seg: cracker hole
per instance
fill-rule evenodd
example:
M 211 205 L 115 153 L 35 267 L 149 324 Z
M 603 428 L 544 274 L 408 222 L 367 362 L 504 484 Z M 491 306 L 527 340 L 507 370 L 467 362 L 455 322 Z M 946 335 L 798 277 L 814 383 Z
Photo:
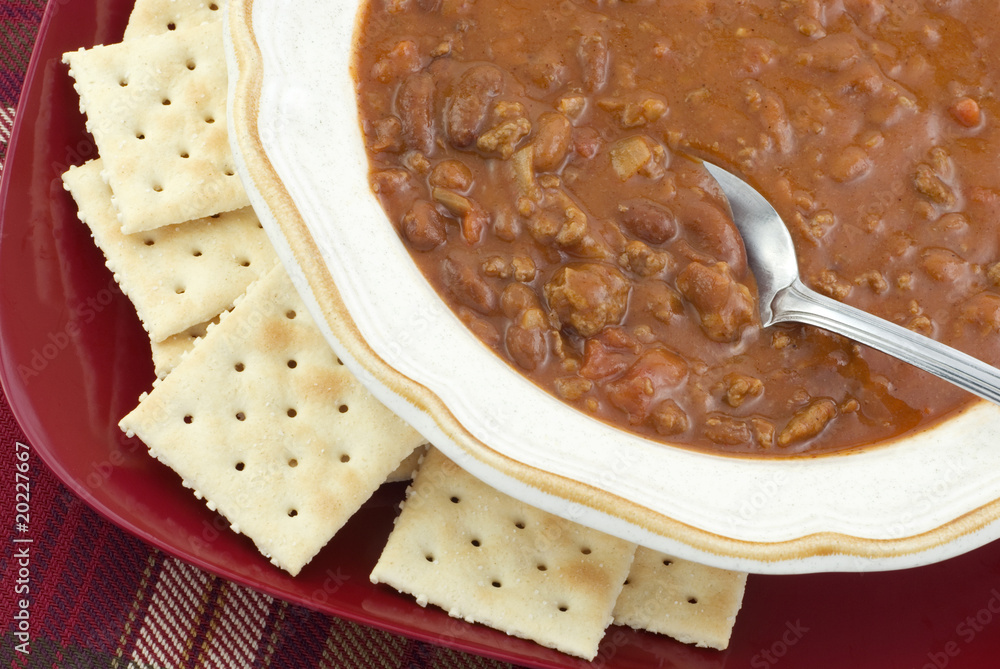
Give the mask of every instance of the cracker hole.
M 173 22 L 169 22 L 166 27 L 170 31 L 176 30 L 177 25 Z
M 210 124 L 211 124 L 215 123 L 215 119 L 213 117 L 209 116 L 204 119 L 205 123 Z
M 144 133 L 139 132 L 141 133 L 136 133 L 136 138 L 140 140 L 144 140 L 146 138 L 145 137 Z
M 293 359 L 292 360 L 288 360 L 286 364 L 288 368 L 293 369 L 297 367 L 297 361 Z
M 243 471 L 245 468 L 245 463 L 243 462 L 237 462 L 235 465 L 235 469 L 238 471 Z
M 121 79 L 119 82 L 119 86 L 122 87 L 126 87 L 128 86 L 128 82 L 127 79 Z
M 692 596 L 687 599 L 688 604 L 695 604 L 699 603 L 697 598 Z
M 219 8 L 217 4 L 213 3 L 212 2 L 209 6 L 209 10 L 213 11 L 217 11 Z
M 287 417 L 293 418 L 297 416 L 297 411 L 293 408 L 289 408 L 286 413 Z
M 626 579 L 624 583 L 623 582 L 623 586 L 627 586 L 630 585 L 630 580 Z
M 481 546 L 481 542 L 477 539 L 474 539 L 470 542 L 472 546 L 477 547 L 477 548 Z
M 180 295 L 185 293 L 185 288 L 183 287 L 178 287 L 174 290 L 176 294 Z
M 148 238 L 144 239 L 144 244 L 147 246 L 152 246 L 155 244 L 155 240 L 151 238 Z
M 184 424 L 189 424 L 193 423 L 193 416 L 189 415 L 185 415 L 183 419 Z
M 661 563 L 665 566 L 671 566 L 673 563 L 673 561 L 669 559 L 664 559 Z
M 241 362 L 234 364 L 234 368 L 236 372 L 241 372 L 245 370 L 245 365 Z
M 228 168 L 223 171 L 225 176 L 235 176 L 235 171 L 229 168 Z
M 435 558 L 432 554 L 428 554 L 424 556 L 426 561 L 431 563 L 435 562 Z
M 252 264 L 250 260 L 245 260 L 245 259 L 239 262 L 240 266 L 244 267 L 248 267 Z
M 569 608 L 568 605 L 563 604 L 558 606 L 558 610 L 561 612 L 567 612 Z
M 452 496 L 451 498 L 450 496 L 450 501 L 455 504 L 459 503 L 460 502 L 460 498 L 456 496 Z
M 515 528 L 520 529 L 525 529 L 525 524 L 523 521 L 519 521 L 515 523 Z
M 161 102 L 161 103 L 163 106 L 167 106 L 171 105 L 171 100 L 166 98 L 164 98 Z
M 295 517 L 298 515 L 298 511 L 294 508 L 289 510 L 287 515 L 290 517 Z
M 193 60 L 187 60 L 186 65 L 187 69 L 192 71 L 196 69 L 196 62 Z
M 201 251 L 196 249 L 192 251 L 192 256 L 195 257 L 200 257 L 203 255 Z
M 163 191 L 163 187 L 161 185 L 157 184 L 152 187 L 153 191 L 158 193 Z
M 537 570 L 542 572 L 547 571 L 547 566 L 544 564 L 538 564 L 537 566 Z
M 293 468 L 298 466 L 298 461 L 294 458 L 288 460 L 288 466 Z
M 337 410 L 341 413 L 347 413 L 349 409 L 349 408 L 345 403 L 344 405 L 340 405 Z
M 209 218 L 216 219 L 222 218 L 220 213 L 216 213 L 209 216 Z
M 337 363 L 338 365 L 343 366 L 344 363 L 343 362 L 340 358 L 337 358 Z
M 183 151 L 179 153 L 179 157 L 183 159 L 187 159 L 191 156 L 190 155 L 187 151 Z
M 500 581 L 492 581 L 491 585 L 495 588 L 499 588 L 503 586 L 502 585 Z
M 340 462 L 343 463 L 348 463 L 351 459 L 349 455 L 347 454 L 342 454 L 340 457 Z
M 286 318 L 291 320 L 295 318 L 297 313 L 293 310 L 287 310 L 285 314 Z
M 581 553 L 584 555 L 590 555 L 592 551 L 589 547 L 584 547 L 582 548 L 581 549 Z
M 235 416 L 238 421 L 245 421 L 246 417 L 244 412 L 237 412 Z

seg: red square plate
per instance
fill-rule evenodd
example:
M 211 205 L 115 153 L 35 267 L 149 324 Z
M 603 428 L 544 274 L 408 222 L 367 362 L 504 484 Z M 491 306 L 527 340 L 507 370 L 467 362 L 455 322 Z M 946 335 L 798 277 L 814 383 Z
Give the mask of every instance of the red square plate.
M 593 665 L 483 627 L 467 624 L 368 581 L 368 576 L 389 531 L 403 487 L 385 486 L 296 579 L 271 566 L 244 537 L 228 532 L 223 521 L 181 485 L 178 477 L 147 455 L 144 445 L 121 434 L 116 425 L 153 381 L 149 345 L 131 307 L 116 286 L 59 180 L 64 169 L 97 156 L 60 54 L 69 50 L 119 40 L 131 7 L 131 0 L 58 0 L 47 7 L 9 147 L 0 199 L 0 377 L 14 412 L 37 453 L 69 488 L 111 521 L 161 549 L 216 574 L 310 608 L 416 638 L 533 667 L 690 668 L 769 667 L 925 669 L 997 667 L 1000 656 L 1000 542 L 938 565 L 903 572 L 769 577 L 752 576 L 728 652 L 692 648 L 665 638 L 616 627 L 611 628 Z

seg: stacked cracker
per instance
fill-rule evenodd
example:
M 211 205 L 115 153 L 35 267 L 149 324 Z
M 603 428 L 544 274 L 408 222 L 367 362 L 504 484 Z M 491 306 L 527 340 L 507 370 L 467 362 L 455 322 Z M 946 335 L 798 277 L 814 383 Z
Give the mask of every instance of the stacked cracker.
M 532 508 L 487 487 L 449 461 L 377 401 L 350 374 L 327 345 L 274 254 L 234 172 L 225 125 L 226 66 L 217 4 L 190 0 L 138 0 L 122 43 L 65 54 L 101 158 L 68 170 L 63 179 L 110 268 L 150 336 L 157 381 L 120 426 L 143 440 L 151 451 L 278 566 L 296 575 L 385 480 L 415 479 L 372 577 L 465 620 L 483 623 L 576 656 L 594 658 L 606 627 L 612 622 L 666 634 L 704 647 L 726 648 L 747 577 L 669 558 Z
M 137 2 L 123 42 L 65 55 L 100 158 L 67 171 L 62 178 L 122 290 L 129 297 L 150 337 L 157 383 L 120 425 L 141 438 L 153 454 L 167 465 L 277 565 L 296 575 L 384 481 L 412 471 L 414 463 L 400 465 L 424 440 L 377 401 L 342 366 L 311 319 L 275 255 L 235 173 L 226 126 L 227 75 L 218 5 L 188 0 L 154 0 Z

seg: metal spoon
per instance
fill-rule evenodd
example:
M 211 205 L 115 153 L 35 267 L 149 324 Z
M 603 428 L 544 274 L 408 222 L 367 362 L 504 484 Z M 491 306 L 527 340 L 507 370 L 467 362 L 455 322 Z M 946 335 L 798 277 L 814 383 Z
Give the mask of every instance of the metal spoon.
M 735 223 L 742 236 L 749 266 L 757 282 L 762 326 L 791 321 L 809 324 L 833 331 L 900 359 L 946 380 L 983 398 L 1000 404 L 1000 370 L 948 346 L 860 310 L 821 295 L 806 287 L 800 280 L 794 246 L 789 232 L 779 215 L 757 190 L 738 177 L 715 165 L 705 162 L 705 166 L 719 184 L 730 203 Z

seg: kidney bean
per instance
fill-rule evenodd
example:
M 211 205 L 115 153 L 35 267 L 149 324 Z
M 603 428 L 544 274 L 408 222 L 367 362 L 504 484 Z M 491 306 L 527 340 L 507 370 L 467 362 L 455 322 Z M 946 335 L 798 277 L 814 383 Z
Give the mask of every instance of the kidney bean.
M 657 400 L 664 391 L 678 387 L 688 375 L 688 366 L 685 360 L 678 355 L 664 348 L 657 347 L 646 351 L 622 376 L 607 384 L 607 395 L 610 402 L 628 415 L 628 419 L 631 424 L 639 424 L 646 420 Z
M 522 283 L 510 283 L 503 291 L 500 300 L 500 305 L 504 315 L 511 320 L 515 319 L 524 312 L 530 309 L 541 309 L 541 304 L 540 299 L 532 288 Z
M 678 210 L 683 212 L 680 221 L 681 234 L 696 248 L 709 255 L 716 260 L 727 263 L 735 277 L 740 278 L 745 277 L 747 270 L 746 254 L 742 238 L 727 212 L 714 203 L 704 200 L 695 200 L 689 191 L 681 191 L 678 195 Z
M 585 159 L 590 159 L 597 155 L 604 143 L 603 139 L 595 129 L 590 127 L 582 127 L 578 128 L 574 128 L 572 134 L 572 147 L 575 154 Z
M 396 111 L 402 123 L 402 136 L 407 149 L 418 151 L 426 155 L 434 153 L 436 138 L 434 103 L 435 84 L 434 79 L 429 73 L 420 72 L 408 76 L 399 87 L 396 99 Z
M 417 200 L 403 218 L 401 223 L 403 234 L 413 248 L 419 251 L 428 251 L 444 243 L 447 237 L 446 224 L 445 220 L 434 204 L 425 200 Z
M 506 328 L 505 339 L 506 349 L 512 360 L 519 366 L 528 371 L 533 371 L 544 363 L 548 350 L 544 328 L 526 328 L 516 324 L 511 324 Z
M 490 64 L 477 64 L 468 69 L 462 76 L 454 87 L 445 108 L 445 118 L 447 132 L 453 146 L 457 148 L 467 148 L 475 142 L 488 115 L 490 103 L 502 91 L 504 74 L 498 67 Z
M 498 310 L 499 299 L 496 289 L 471 265 L 455 259 L 447 255 L 442 261 L 440 267 L 440 274 L 442 283 L 448 292 L 461 304 L 484 315 L 494 314 Z
M 677 232 L 677 222 L 672 212 L 666 207 L 646 199 L 633 199 L 622 202 L 618 207 L 618 219 L 626 229 L 641 240 L 654 244 L 661 244 L 671 239 Z
M 464 192 L 471 188 L 473 181 L 472 171 L 463 163 L 457 160 L 445 160 L 434 166 L 427 180 L 431 186 Z
M 536 132 L 532 142 L 533 148 L 533 160 L 535 169 L 543 172 L 555 170 L 561 165 L 569 151 L 573 138 L 573 129 L 571 123 L 563 114 L 552 112 L 545 112 L 539 118 L 536 125 Z

